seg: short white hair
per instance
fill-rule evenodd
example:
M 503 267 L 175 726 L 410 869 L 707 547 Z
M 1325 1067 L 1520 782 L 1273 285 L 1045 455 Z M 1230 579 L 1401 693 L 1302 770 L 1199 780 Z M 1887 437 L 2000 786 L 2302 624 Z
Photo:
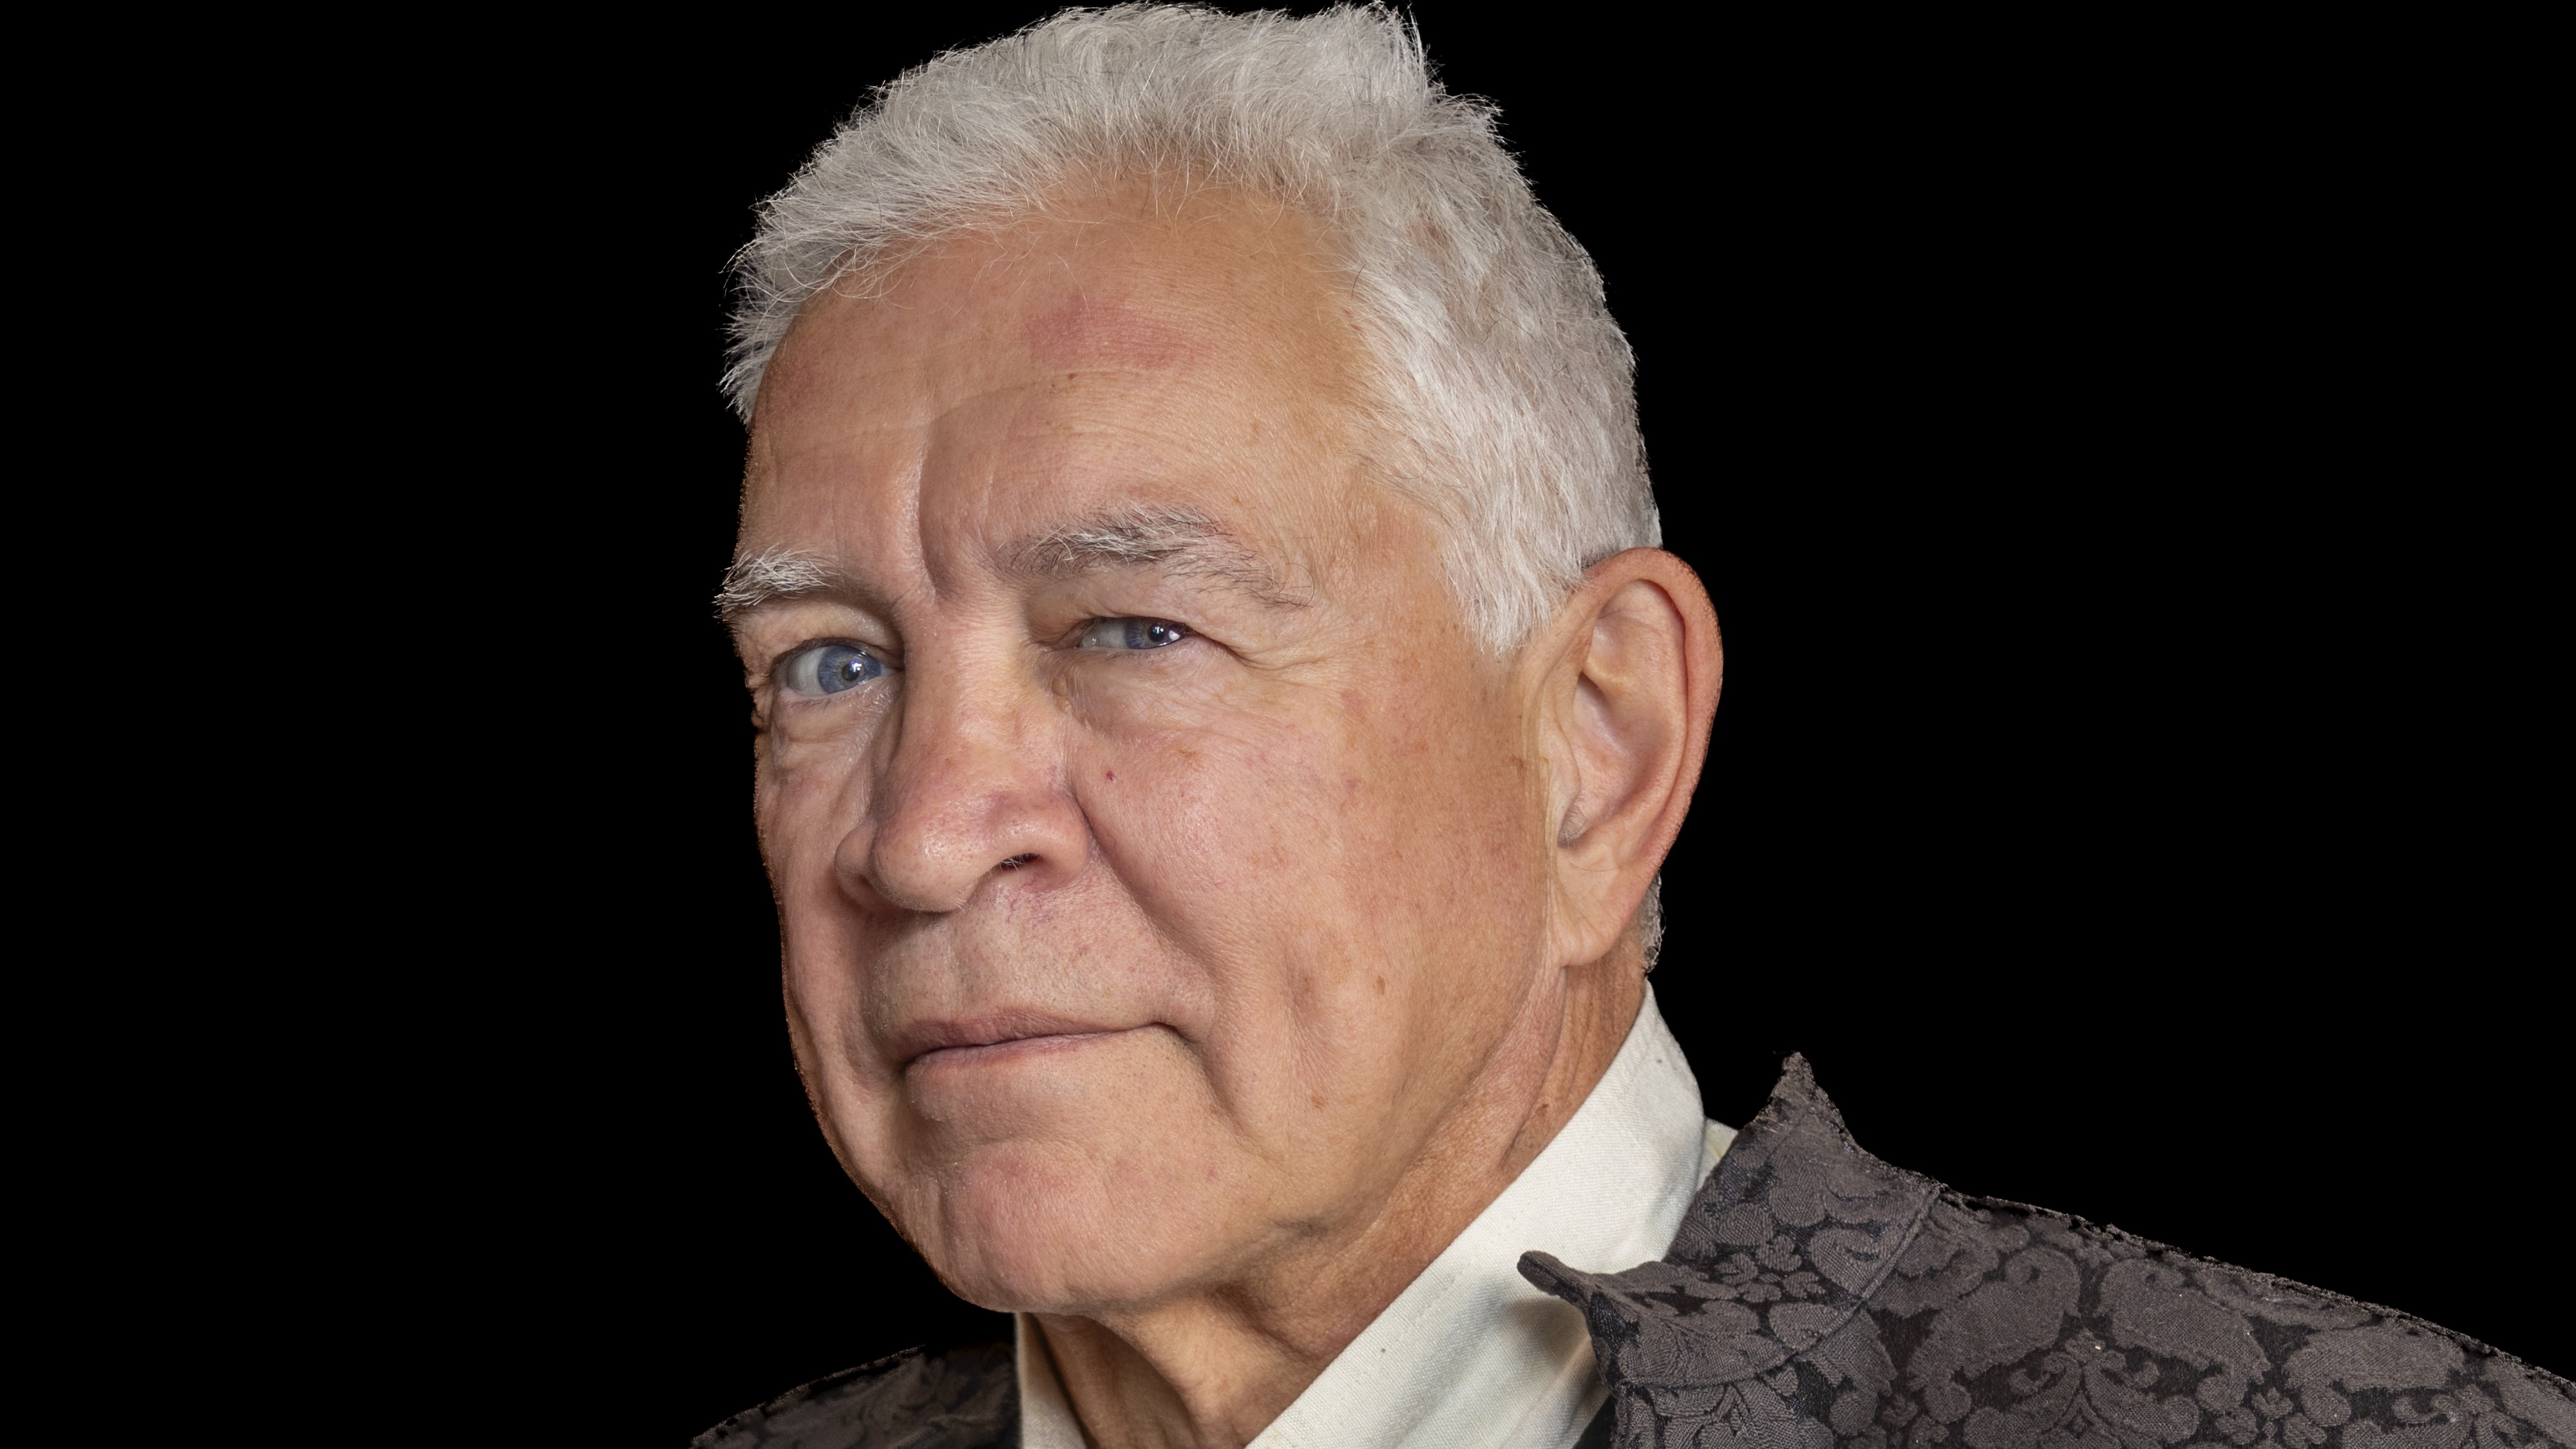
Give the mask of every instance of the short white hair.
M 1339 7 L 1307 17 L 1131 4 L 1063 12 L 1006 38 L 942 55 L 884 85 L 762 209 L 757 237 L 737 255 L 733 345 L 724 384 L 747 423 L 766 367 L 806 301 L 843 279 L 869 279 L 942 236 L 1033 212 L 1083 181 L 1173 177 L 1264 194 L 1314 220 L 1354 304 L 1385 480 L 1429 509 L 1443 526 L 1446 574 L 1470 628 L 1497 654 L 1515 649 L 1552 616 L 1592 562 L 1662 540 L 1636 417 L 1631 348 L 1611 317 L 1591 258 L 1537 201 L 1496 134 L 1493 105 L 1447 92 L 1433 77 L 1417 31 L 1383 6 Z

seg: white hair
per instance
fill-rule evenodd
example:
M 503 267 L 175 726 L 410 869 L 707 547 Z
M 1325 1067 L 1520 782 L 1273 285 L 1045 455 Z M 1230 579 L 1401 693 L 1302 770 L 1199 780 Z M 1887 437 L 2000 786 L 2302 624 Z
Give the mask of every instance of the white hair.
M 1548 620 L 1590 564 L 1624 549 L 1661 543 L 1636 417 L 1632 356 L 1588 255 L 1539 204 L 1497 136 L 1492 105 L 1449 93 L 1433 79 L 1417 32 L 1381 5 L 1336 8 L 1304 18 L 1128 3 L 1103 10 L 1069 10 L 998 41 L 945 54 L 883 86 L 763 208 L 757 237 L 736 257 L 737 304 L 726 388 L 747 423 L 767 365 L 803 303 L 840 280 L 875 277 L 940 236 L 1033 212 L 1085 180 L 1171 178 L 1263 194 L 1314 219 L 1354 305 L 1385 480 L 1428 508 L 1443 526 L 1445 572 L 1470 627 L 1497 654 L 1513 650 Z

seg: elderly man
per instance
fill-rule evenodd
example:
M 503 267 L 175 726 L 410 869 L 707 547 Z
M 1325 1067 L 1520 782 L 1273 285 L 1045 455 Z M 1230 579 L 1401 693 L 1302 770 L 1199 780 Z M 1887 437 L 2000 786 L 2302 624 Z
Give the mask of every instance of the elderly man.
M 758 826 L 781 915 L 789 1029 L 814 1109 L 847 1172 L 961 1296 L 1018 1315 L 1016 1343 L 867 1365 L 711 1429 L 702 1445 L 1497 1446 L 1699 1443 L 2309 1443 L 2381 1432 L 2513 1444 L 2576 1439 L 2568 1383 L 2425 1324 L 2034 1209 L 1965 1197 L 1866 1155 L 1798 1061 L 1741 1133 L 1703 1120 L 1691 1070 L 1653 1005 L 1657 871 L 1691 801 L 1720 687 L 1718 621 L 1690 569 L 1659 548 L 1623 342 L 1586 255 L 1533 200 L 1481 107 L 1443 93 L 1404 26 L 1379 10 L 1254 17 L 1126 6 L 1066 16 L 909 73 L 831 141 L 770 208 L 744 259 L 733 394 L 752 428 L 737 559 L 720 596 L 756 703 Z

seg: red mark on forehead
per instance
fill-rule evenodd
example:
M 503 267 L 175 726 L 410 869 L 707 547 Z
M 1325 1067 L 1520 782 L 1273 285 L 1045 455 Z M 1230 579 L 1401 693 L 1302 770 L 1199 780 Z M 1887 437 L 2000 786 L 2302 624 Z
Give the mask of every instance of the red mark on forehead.
M 1195 362 L 1206 350 L 1202 341 L 1123 305 L 1082 298 L 1038 313 L 1023 326 L 1023 338 L 1040 364 L 1051 369 L 1113 368 L 1143 370 L 1172 370 Z

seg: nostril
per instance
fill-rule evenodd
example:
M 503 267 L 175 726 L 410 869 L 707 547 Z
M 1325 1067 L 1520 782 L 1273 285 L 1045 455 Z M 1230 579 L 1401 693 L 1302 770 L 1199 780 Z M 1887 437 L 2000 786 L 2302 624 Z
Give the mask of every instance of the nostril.
M 1034 861 L 1037 857 L 1032 853 L 1023 853 L 1008 858 L 1000 862 L 1000 868 L 1015 870 Z

